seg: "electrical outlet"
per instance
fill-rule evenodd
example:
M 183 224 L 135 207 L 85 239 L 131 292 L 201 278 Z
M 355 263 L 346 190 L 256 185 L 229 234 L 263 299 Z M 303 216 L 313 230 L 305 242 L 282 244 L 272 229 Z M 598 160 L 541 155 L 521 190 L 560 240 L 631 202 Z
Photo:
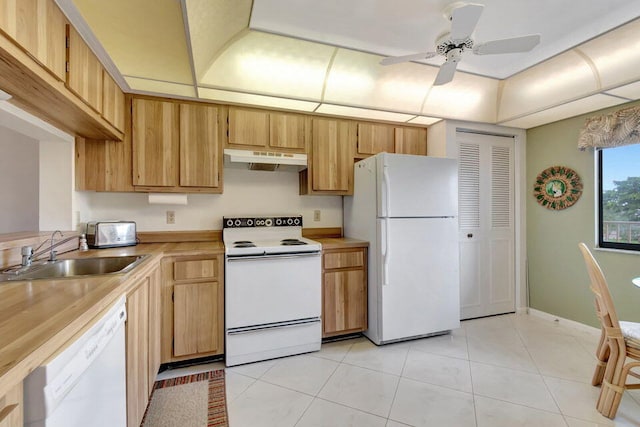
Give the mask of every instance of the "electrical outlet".
M 166 223 L 169 224 L 175 224 L 175 211 L 168 210 L 167 212 L 166 210 Z
M 314 221 L 316 222 L 321 220 L 321 211 L 319 210 L 314 210 L 313 222 Z

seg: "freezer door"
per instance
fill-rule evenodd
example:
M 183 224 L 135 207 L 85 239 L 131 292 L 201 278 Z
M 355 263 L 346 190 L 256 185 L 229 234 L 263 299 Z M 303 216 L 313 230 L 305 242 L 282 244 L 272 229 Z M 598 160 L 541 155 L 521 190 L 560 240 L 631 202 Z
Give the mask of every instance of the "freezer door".
M 383 153 L 377 156 L 378 205 L 377 210 L 377 217 L 436 217 L 457 216 L 458 202 L 457 161 L 453 159 L 422 156 Z
M 380 342 L 386 342 L 451 330 L 459 327 L 460 312 L 459 291 L 459 256 L 457 236 L 457 218 L 408 218 L 406 219 L 379 219 L 378 224 L 381 252 L 377 288 L 369 291 L 379 291 L 377 327 Z

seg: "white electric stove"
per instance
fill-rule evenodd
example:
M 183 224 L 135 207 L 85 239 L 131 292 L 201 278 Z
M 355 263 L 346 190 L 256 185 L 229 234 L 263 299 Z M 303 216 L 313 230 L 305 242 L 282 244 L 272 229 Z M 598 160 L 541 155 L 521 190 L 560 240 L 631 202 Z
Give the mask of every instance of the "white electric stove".
M 223 217 L 223 238 L 225 245 L 225 305 L 226 365 L 230 366 L 319 350 L 321 342 L 321 243 L 302 237 L 302 215 L 297 215 L 266 217 Z

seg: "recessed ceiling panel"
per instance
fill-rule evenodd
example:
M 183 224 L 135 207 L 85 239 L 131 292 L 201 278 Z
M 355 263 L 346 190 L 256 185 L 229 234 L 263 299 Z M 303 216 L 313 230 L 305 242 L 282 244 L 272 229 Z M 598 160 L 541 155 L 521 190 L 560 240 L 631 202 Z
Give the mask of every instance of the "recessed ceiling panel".
M 597 70 L 600 77 L 602 87 L 605 88 L 617 85 L 623 82 L 636 81 L 640 76 L 640 19 L 613 31 L 603 36 L 588 42 L 580 46 L 579 50 L 588 56 L 593 62 Z
M 186 5 L 191 43 L 196 74 L 198 78 L 204 74 L 223 47 L 233 39 L 240 32 L 248 28 L 252 2 L 251 0 L 186 0 Z
M 413 115 L 403 114 L 384 111 L 350 107 L 330 104 L 321 104 L 315 112 L 323 114 L 361 118 L 366 119 L 399 122 L 405 122 L 414 117 Z
M 283 98 L 250 94 L 206 88 L 198 88 L 199 97 L 223 103 L 228 103 L 248 105 L 257 105 L 265 107 L 311 112 L 320 104 L 313 102 L 301 101 Z
M 404 63 L 389 67 L 379 65 L 380 56 L 344 49 L 339 49 L 331 66 L 327 80 L 324 98 L 324 102 L 405 112 L 418 114 L 425 96 L 437 74 L 437 68 L 427 65 L 412 63 Z
M 450 30 L 450 23 L 442 13 L 454 0 L 255 0 L 250 24 L 251 28 L 388 56 L 394 56 L 434 50 L 436 39 L 444 32 Z M 640 16 L 640 0 L 477 0 L 485 6 L 472 37 L 476 43 L 531 34 L 541 34 L 541 43 L 529 53 L 494 55 L 475 55 L 469 51 L 465 52 L 459 66 L 461 70 L 497 78 L 505 78 Z M 425 61 L 436 66 L 443 58 L 439 57 Z
M 320 100 L 327 69 L 336 48 L 316 43 L 259 32 L 249 32 L 226 49 L 214 62 L 201 79 L 200 85 L 266 95 L 273 95 L 289 98 L 305 100 Z
M 499 81 L 494 79 L 481 77 L 457 71 L 452 82 L 439 86 L 433 86 L 427 96 L 421 114 L 436 117 L 493 123 L 496 119 L 496 103 Z
M 107 1 L 85 0 L 73 0 L 76 6 L 119 70 L 122 75 L 189 84 L 193 84 L 192 74 L 187 47 L 183 17 L 180 2 L 175 0 L 111 0 Z
M 596 76 L 589 63 L 580 55 L 572 51 L 565 53 L 505 80 L 499 105 L 498 121 L 502 121 L 564 103 L 595 92 L 599 89 Z
M 441 119 L 437 118 L 422 116 L 418 116 L 408 121 L 407 123 L 426 125 L 431 125 L 441 120 Z
M 520 118 L 498 123 L 501 125 L 519 128 L 527 129 L 557 121 L 620 104 L 627 102 L 626 100 L 615 97 L 599 94 L 597 94 L 542 111 L 537 113 L 531 114 Z

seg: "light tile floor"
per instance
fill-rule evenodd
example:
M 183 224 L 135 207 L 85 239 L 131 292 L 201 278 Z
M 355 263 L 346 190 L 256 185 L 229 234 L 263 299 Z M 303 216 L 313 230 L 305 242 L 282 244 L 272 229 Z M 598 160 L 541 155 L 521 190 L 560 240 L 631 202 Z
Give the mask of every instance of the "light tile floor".
M 462 327 L 448 335 L 377 347 L 364 337 L 324 344 L 319 352 L 250 364 L 226 369 L 228 409 L 231 427 L 377 427 L 428 426 L 477 427 L 526 426 L 561 427 L 640 426 L 640 391 L 626 392 L 615 419 L 607 420 L 594 409 L 600 389 L 590 385 L 595 362 L 595 349 L 599 335 L 533 316 L 512 314 L 462 322 Z M 176 376 L 191 372 L 223 367 L 222 362 L 163 372 L 162 377 Z

